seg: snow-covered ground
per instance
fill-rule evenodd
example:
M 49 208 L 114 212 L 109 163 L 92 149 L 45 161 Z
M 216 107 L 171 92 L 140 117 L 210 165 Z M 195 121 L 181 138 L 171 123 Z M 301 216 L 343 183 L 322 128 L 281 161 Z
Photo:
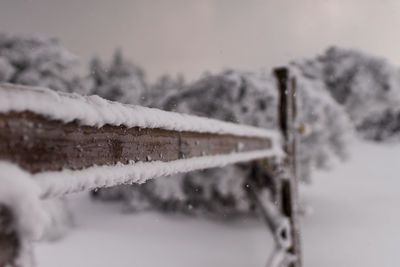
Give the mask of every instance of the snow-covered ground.
M 71 195 L 69 203 L 75 214 L 76 227 L 62 240 L 54 243 L 39 243 L 36 247 L 36 255 L 39 267 L 54 266 L 144 266 L 264 266 L 272 246 L 272 239 L 264 225 L 256 220 L 242 219 L 233 222 L 225 223 L 181 216 L 168 216 L 155 213 L 127 214 L 121 213 L 121 205 L 117 203 L 92 202 L 86 194 Z M 300 188 L 302 196 L 313 208 L 313 214 L 303 219 L 303 241 L 304 267 L 335 266 L 400 266 L 399 250 L 400 238 L 400 145 L 379 145 L 357 141 L 351 149 L 351 157 L 348 162 L 337 166 L 330 172 L 316 172 L 313 186 Z
M 303 219 L 303 237 L 305 266 L 344 266 L 383 267 L 400 266 L 400 228 L 400 145 L 380 145 L 368 143 L 356 143 L 352 148 L 352 155 L 349 161 L 329 172 L 318 172 L 314 184 L 308 188 L 302 188 L 302 196 L 313 206 L 314 212 L 312 216 Z
M 39 267 L 61 266 L 108 267 L 113 266 L 120 267 L 136 266 L 140 267 L 161 266 L 250 266 L 263 266 L 266 260 L 267 254 L 271 248 L 271 239 L 264 225 L 253 220 L 242 220 L 229 224 L 179 216 L 166 216 L 155 213 L 127 214 L 121 214 L 121 205 L 116 203 L 103 203 L 91 200 L 81 193 L 72 197 L 70 201 L 71 208 L 75 210 L 76 220 L 76 228 L 58 243 L 44 243 L 37 245 L 36 253 Z

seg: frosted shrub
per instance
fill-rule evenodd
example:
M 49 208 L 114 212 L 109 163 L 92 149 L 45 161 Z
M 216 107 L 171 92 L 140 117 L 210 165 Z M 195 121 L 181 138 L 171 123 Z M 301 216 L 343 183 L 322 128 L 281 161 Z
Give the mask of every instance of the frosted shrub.
M 103 63 L 100 59 L 95 58 L 91 61 L 90 68 L 92 83 L 92 87 L 90 91 L 91 94 L 95 94 L 110 100 L 124 103 L 135 104 L 141 104 L 141 95 L 146 91 L 147 87 L 143 70 L 128 60 L 124 58 L 121 51 L 117 49 L 110 64 Z
M 324 84 L 335 101 L 344 107 L 357 130 L 360 135 L 366 139 L 379 140 L 399 139 L 400 125 L 400 73 L 398 68 L 393 66 L 383 59 L 368 55 L 356 50 L 348 50 L 335 47 L 331 47 L 323 54 L 311 60 L 297 62 L 296 64 L 301 70 L 304 76 L 319 80 Z
M 41 86 L 60 91 L 86 93 L 88 80 L 75 75 L 73 70 L 78 62 L 77 58 L 68 51 L 55 38 L 46 38 L 29 35 L 18 35 L 0 34 L 0 82 L 7 82 L 26 85 L 37 86 Z
M 163 83 L 159 82 L 153 93 L 152 97 L 147 97 L 145 101 L 152 106 L 184 113 L 188 113 L 238 123 L 279 130 L 277 124 L 278 94 L 275 78 L 270 74 L 228 70 L 218 74 L 207 74 L 199 80 L 188 86 L 182 86 L 182 82 L 168 78 Z M 98 192 L 106 198 L 112 196 L 125 199 L 132 211 L 153 208 L 169 211 L 178 211 L 197 214 L 217 214 L 221 216 L 229 216 L 251 212 L 251 205 L 243 187 L 246 178 L 249 174 L 249 169 L 244 165 L 193 172 L 155 180 L 142 185 L 126 186 L 104 192 Z M 310 180 L 312 168 L 328 168 L 333 157 L 345 158 L 346 152 L 346 144 L 352 132 L 352 126 L 344 109 L 332 99 L 321 81 L 303 76 L 297 68 L 293 66 L 292 71 L 296 76 L 298 81 L 297 97 L 299 106 L 298 113 L 299 124 L 305 124 L 307 131 L 299 138 L 299 175 L 301 180 L 305 182 Z M 171 90 L 172 85 L 181 85 L 179 89 Z
M 334 158 L 345 159 L 347 155 L 347 147 L 348 143 L 353 136 L 354 128 L 344 108 L 335 102 L 330 95 L 325 86 L 320 80 L 308 76 L 304 76 L 296 67 L 292 67 L 292 71 L 297 79 L 297 90 L 298 116 L 297 121 L 299 126 L 304 126 L 305 130 L 302 134 L 299 134 L 298 155 L 298 167 L 300 180 L 304 182 L 309 182 L 312 175 L 312 169 L 319 168 L 325 169 L 330 167 Z

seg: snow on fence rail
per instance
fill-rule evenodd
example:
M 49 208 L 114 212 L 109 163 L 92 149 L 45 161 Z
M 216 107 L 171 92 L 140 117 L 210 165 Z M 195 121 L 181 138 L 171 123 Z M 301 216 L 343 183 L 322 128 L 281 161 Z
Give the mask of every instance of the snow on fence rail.
M 272 157 L 285 159 L 283 174 L 271 171 L 263 161 L 253 165 L 260 179 L 273 178 L 278 186 L 278 193 L 275 197 L 279 204 L 277 208 L 259 200 L 261 191 L 252 181 L 248 181 L 249 196 L 259 208 L 277 243 L 277 251 L 271 259 L 271 265 L 284 263 L 288 266 L 300 266 L 300 256 L 296 215 L 296 193 L 294 159 L 293 119 L 295 115 L 294 102 L 294 85 L 290 81 L 287 69 L 277 69 L 276 74 L 281 94 L 279 117 L 282 135 L 274 131 L 193 116 L 107 101 L 97 96 L 80 96 L 76 94 L 59 93 L 46 89 L 4 84 L 0 86 L 0 266 L 11 264 L 22 266 L 32 265 L 29 250 L 31 241 L 39 235 L 41 228 L 46 222 L 46 216 L 40 207 L 40 199 L 58 196 L 72 192 L 122 184 L 143 183 L 148 179 L 177 173 Z

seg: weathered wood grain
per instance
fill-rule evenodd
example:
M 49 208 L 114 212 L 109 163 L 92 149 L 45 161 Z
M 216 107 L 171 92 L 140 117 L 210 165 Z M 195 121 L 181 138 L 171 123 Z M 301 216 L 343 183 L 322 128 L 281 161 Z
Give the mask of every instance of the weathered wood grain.
M 217 155 L 256 150 L 268 149 L 272 146 L 270 138 L 245 137 L 223 134 L 216 134 L 174 131 L 170 130 L 143 128 L 106 125 L 100 128 L 87 126 L 81 126 L 76 122 L 65 123 L 60 121 L 50 120 L 42 116 L 27 112 L 14 113 L 0 114 L 0 159 L 10 161 L 19 165 L 24 169 L 32 173 L 60 170 L 66 168 L 77 170 L 95 165 L 112 165 L 118 162 L 125 163 L 132 161 L 169 161 L 186 158 L 199 157 L 207 155 Z

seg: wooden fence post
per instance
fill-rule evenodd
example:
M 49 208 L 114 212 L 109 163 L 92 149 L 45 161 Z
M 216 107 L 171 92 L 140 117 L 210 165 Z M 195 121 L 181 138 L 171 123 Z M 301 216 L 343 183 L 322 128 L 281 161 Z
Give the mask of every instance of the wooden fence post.
M 288 69 L 284 67 L 273 70 L 278 82 L 279 98 L 279 105 L 278 109 L 279 119 L 279 125 L 284 139 L 283 142 L 283 149 L 287 154 L 287 158 L 285 163 L 289 171 L 285 173 L 286 177 L 282 180 L 281 193 L 281 205 L 282 213 L 289 218 L 291 226 L 292 246 L 289 250 L 292 254 L 296 256 L 296 261 L 291 265 L 294 267 L 301 267 L 301 256 L 300 229 L 298 216 L 298 195 L 296 169 L 296 135 L 297 131 L 295 121 L 296 123 L 296 102 L 295 98 L 296 94 L 296 80 L 292 77 L 291 77 Z
M 147 164 L 152 161 L 161 161 L 165 164 L 173 164 L 182 160 L 192 160 L 193 167 L 187 168 L 179 167 L 185 172 L 202 168 L 218 167 L 223 165 L 259 159 L 258 163 L 265 168 L 253 167 L 255 181 L 249 181 L 246 188 L 251 189 L 250 194 L 260 208 L 267 224 L 272 231 L 279 246 L 279 251 L 284 253 L 284 257 L 295 256 L 295 261 L 288 266 L 301 267 L 299 226 L 297 209 L 296 152 L 295 119 L 296 115 L 295 96 L 295 81 L 289 77 L 288 69 L 283 68 L 275 70 L 279 86 L 280 97 L 279 102 L 279 122 L 284 141 L 283 148 L 287 154 L 283 177 L 276 177 L 275 169 L 268 172 L 268 158 L 277 155 L 271 148 L 278 142 L 270 132 L 253 128 L 248 128 L 257 134 L 236 135 L 246 126 L 237 126 L 219 122 L 230 130 L 225 133 L 216 132 L 212 129 L 199 129 L 192 131 L 192 123 L 183 121 L 181 126 L 188 130 L 169 129 L 167 124 L 166 129 L 134 126 L 106 125 L 100 127 L 78 123 L 79 119 L 67 123 L 57 118 L 50 119 L 48 114 L 37 114 L 30 110 L 0 114 L 0 159 L 12 162 L 31 174 L 36 174 L 35 179 L 40 179 L 39 172 L 50 171 L 56 172 L 66 167 L 74 172 L 97 165 L 115 165 L 117 169 L 120 162 L 134 169 L 136 165 L 132 161 Z M 14 266 L 21 250 L 25 250 L 16 230 L 12 211 L 0 204 L 0 266 Z M 70 183 L 69 187 L 52 192 L 51 187 L 42 186 L 43 197 L 62 195 L 69 192 L 111 185 L 109 180 L 99 177 L 89 179 L 85 176 L 70 174 L 76 183 Z M 45 91 L 28 90 L 14 85 L 11 91 L 9 85 L 0 85 L 0 91 L 10 98 L 19 88 L 23 92 L 30 93 L 33 100 L 48 100 Z M 256 181 L 273 189 L 272 195 L 279 205 L 265 206 L 256 190 L 258 186 Z M 149 178 L 168 173 L 164 165 L 158 165 L 159 173 L 149 173 Z M 114 185 L 118 183 L 130 183 L 139 181 L 126 176 L 123 180 L 115 180 Z M 75 101 L 81 104 L 82 99 L 71 99 L 65 96 L 64 108 L 69 108 L 69 103 Z M 155 112 L 176 119 L 176 114 L 152 110 Z M 191 117 L 201 124 L 209 125 L 209 120 Z M 220 156 L 220 161 L 210 160 L 208 156 Z M 114 107 L 118 107 L 128 112 L 127 108 L 114 103 Z M 99 108 L 95 105 L 90 106 L 85 102 L 88 108 Z M 237 153 L 237 157 L 232 157 L 232 152 Z M 170 172 L 177 171 L 173 168 L 168 168 Z M 132 170 L 132 175 L 139 175 Z M 62 179 L 57 181 L 63 185 Z

